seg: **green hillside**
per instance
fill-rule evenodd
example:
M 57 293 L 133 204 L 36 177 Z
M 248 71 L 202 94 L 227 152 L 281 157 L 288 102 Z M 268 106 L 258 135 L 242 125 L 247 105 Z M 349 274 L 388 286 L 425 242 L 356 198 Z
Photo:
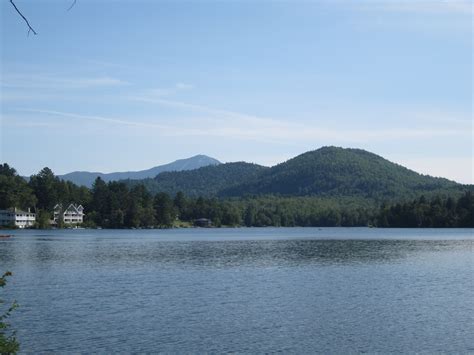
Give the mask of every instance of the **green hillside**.
M 244 181 L 252 181 L 259 176 L 268 168 L 259 165 L 242 162 L 237 162 L 233 163 L 229 163 L 212 166 L 208 166 L 193 170 L 176 172 L 165 172 L 161 173 L 152 179 L 134 180 L 124 180 L 129 187 L 143 184 L 150 193 L 164 192 L 173 195 L 180 191 L 189 197 L 205 196 L 209 197 L 213 196 L 217 196 L 220 191 L 237 185 Z
M 211 219 L 214 226 L 344 226 L 417 227 L 474 227 L 474 194 L 472 185 L 462 185 L 446 180 L 422 176 L 367 152 L 352 149 L 324 148 L 317 151 L 304 154 L 273 168 L 268 168 L 246 163 L 231 163 L 184 172 L 162 173 L 154 179 L 104 182 L 100 177 L 96 179 L 91 189 L 61 180 L 48 168 L 44 168 L 27 182 L 23 179 L 7 164 L 0 165 L 0 208 L 32 208 L 37 214 L 37 228 L 49 228 L 54 204 L 80 203 L 86 211 L 84 226 L 108 228 L 171 227 L 177 223 L 192 224 L 194 220 L 201 218 Z M 236 193 L 233 198 L 219 198 L 230 192 Z M 324 166 L 324 173 L 318 174 Z M 303 190 L 308 195 L 301 195 Z
M 456 183 L 445 179 L 422 175 L 401 166 L 372 153 L 358 149 L 346 149 L 334 147 L 324 147 L 317 150 L 308 152 L 268 169 L 252 181 L 248 181 L 236 186 L 225 189 L 220 192 L 221 196 L 265 195 L 271 194 L 285 196 L 345 196 L 369 198 L 380 200 L 398 198 L 410 198 L 421 194 L 442 193 L 451 193 L 465 190 L 465 186 Z
M 270 168 L 243 162 L 222 164 L 215 166 L 208 166 L 193 170 L 176 172 L 163 172 L 154 178 L 124 181 L 131 187 L 143 183 L 150 193 L 164 192 L 174 194 L 181 191 L 188 196 L 223 197 L 265 196 L 270 195 L 286 197 L 309 197 L 313 196 L 329 198 L 345 197 L 377 201 L 406 200 L 424 195 L 428 197 L 438 194 L 456 196 L 467 190 L 472 190 L 472 185 L 462 185 L 446 179 L 423 175 L 391 162 L 375 154 L 359 149 L 331 147 L 325 147 L 303 154 Z

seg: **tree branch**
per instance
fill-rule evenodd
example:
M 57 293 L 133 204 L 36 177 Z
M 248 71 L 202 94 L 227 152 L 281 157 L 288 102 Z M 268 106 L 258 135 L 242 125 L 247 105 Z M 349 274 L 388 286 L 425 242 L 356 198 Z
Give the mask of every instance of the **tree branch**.
M 74 0 L 70 6 L 67 10 L 68 11 L 72 9 L 76 3 L 77 0 Z
M 10 0 L 10 2 L 13 6 L 17 12 L 23 19 L 26 23 L 28 27 L 28 35 L 30 31 L 34 33 L 34 35 L 37 35 L 37 33 L 32 27 L 29 23 L 25 16 L 22 14 L 13 1 L 14 0 Z

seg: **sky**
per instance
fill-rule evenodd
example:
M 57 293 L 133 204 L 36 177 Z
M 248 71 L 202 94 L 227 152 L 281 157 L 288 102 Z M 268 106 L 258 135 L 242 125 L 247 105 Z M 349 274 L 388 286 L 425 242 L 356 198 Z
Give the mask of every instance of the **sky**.
M 78 0 L 69 11 L 72 1 L 15 0 L 16 4 L 39 35 L 28 34 L 26 25 L 8 1 L 1 1 L 0 122 L 0 162 L 7 162 L 23 175 L 32 175 L 47 165 L 57 174 L 80 170 L 107 172 L 141 170 L 198 154 L 206 154 L 223 162 L 246 161 L 271 166 L 307 151 L 330 145 L 365 149 L 421 173 L 444 177 L 463 183 L 474 183 L 473 168 L 472 81 L 473 3 L 466 0 L 414 0 L 224 1 Z

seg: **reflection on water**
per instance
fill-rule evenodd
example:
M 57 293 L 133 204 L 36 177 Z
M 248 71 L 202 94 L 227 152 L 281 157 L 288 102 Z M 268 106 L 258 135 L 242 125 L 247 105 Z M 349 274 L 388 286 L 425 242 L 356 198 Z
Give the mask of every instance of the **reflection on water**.
M 5 296 L 17 299 L 21 306 L 11 319 L 25 352 L 146 352 L 288 352 L 292 353 L 397 352 L 474 352 L 474 302 L 472 230 L 421 231 L 417 230 L 309 229 L 269 229 L 154 231 L 55 231 L 48 232 L 16 231 L 14 237 L 0 242 L 0 268 L 15 272 Z
M 53 239 L 38 238 L 28 243 L 11 243 L 3 245 L 0 251 L 0 260 L 7 263 L 24 260 L 30 263 L 74 263 L 92 265 L 160 264 L 181 265 L 224 268 L 238 266 L 301 266 L 307 264 L 327 265 L 332 264 L 373 263 L 395 262 L 424 253 L 472 249 L 472 240 L 429 241 L 425 240 L 274 240 L 230 241 L 189 241 L 138 243 L 136 241 L 110 245 L 105 243 L 79 241 L 74 243 L 55 243 Z

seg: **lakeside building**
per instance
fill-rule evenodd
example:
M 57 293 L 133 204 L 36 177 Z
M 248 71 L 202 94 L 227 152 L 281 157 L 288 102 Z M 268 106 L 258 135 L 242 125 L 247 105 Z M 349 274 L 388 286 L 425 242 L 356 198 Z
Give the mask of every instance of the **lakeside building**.
M 5 210 L 0 210 L 0 226 L 7 227 L 27 228 L 35 225 L 36 219 L 36 214 L 29 211 L 23 211 L 16 208 L 12 208 Z
M 62 219 L 65 224 L 79 224 L 83 223 L 84 209 L 82 205 L 77 205 L 72 203 L 64 210 L 62 204 L 56 204 L 54 208 L 54 215 L 53 224 L 58 224 L 58 221 Z
M 211 227 L 212 225 L 212 221 L 210 219 L 204 218 L 200 218 L 195 220 L 194 221 L 194 226 L 197 227 Z

